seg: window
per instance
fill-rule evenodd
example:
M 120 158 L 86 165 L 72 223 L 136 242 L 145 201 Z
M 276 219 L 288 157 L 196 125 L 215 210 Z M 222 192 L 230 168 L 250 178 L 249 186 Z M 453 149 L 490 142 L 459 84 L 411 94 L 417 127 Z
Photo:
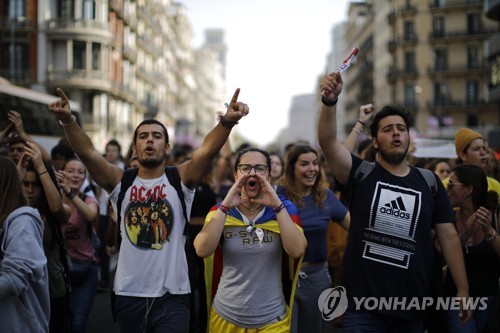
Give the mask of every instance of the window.
M 414 22 L 412 21 L 405 21 L 404 26 L 404 38 L 406 41 L 413 40 L 415 39 L 414 24 Z
M 447 50 L 445 49 L 436 49 L 435 52 L 435 70 L 438 71 L 447 70 L 448 68 L 448 61 Z
M 448 104 L 448 89 L 446 83 L 442 82 L 437 82 L 435 83 L 434 84 L 434 104 L 437 105 L 444 105 Z
M 404 56 L 404 72 L 407 73 L 415 73 L 416 71 L 415 57 L 415 53 L 413 52 L 406 52 Z
M 469 105 L 474 105 L 478 104 L 479 97 L 478 94 L 478 88 L 479 86 L 478 81 L 474 80 L 467 80 L 466 83 L 466 104 Z
M 479 118 L 477 114 L 468 114 L 467 117 L 467 127 L 475 127 L 479 126 Z
M 475 13 L 471 14 L 468 14 L 467 17 L 467 30 L 469 34 L 479 33 L 481 29 L 480 22 L 480 18 L 479 14 Z
M 479 62 L 479 48 L 476 46 L 468 46 L 467 49 L 467 57 L 468 69 L 478 69 L 480 65 Z
M 432 35 L 435 37 L 440 37 L 444 36 L 445 32 L 445 18 L 441 16 L 437 16 L 433 17 L 433 26 Z
M 92 69 L 95 70 L 100 70 L 101 66 L 100 62 L 101 56 L 101 45 L 98 43 L 92 43 Z
M 404 106 L 407 107 L 414 107 L 415 105 L 415 86 L 412 84 L 405 84 L 404 91 Z
M 96 18 L 96 5 L 95 1 L 91 0 L 84 0 L 83 7 L 83 18 L 86 19 L 92 20 Z
M 25 0 L 8 0 L 6 6 L 6 11 L 9 18 L 25 17 L 26 15 L 26 7 Z
M 71 18 L 73 17 L 74 9 L 74 1 L 72 0 L 59 0 L 61 1 L 57 1 L 57 9 L 58 17 L 61 18 Z
M 86 59 L 86 46 L 85 42 L 79 41 L 74 41 L 73 44 L 73 68 L 76 69 L 85 69 Z

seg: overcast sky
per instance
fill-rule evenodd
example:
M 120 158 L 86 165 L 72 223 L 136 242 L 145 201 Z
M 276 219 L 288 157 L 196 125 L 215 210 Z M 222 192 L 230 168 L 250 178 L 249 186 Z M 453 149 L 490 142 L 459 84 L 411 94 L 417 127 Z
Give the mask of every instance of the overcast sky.
M 238 129 L 242 135 L 264 147 L 273 141 L 281 129 L 287 126 L 289 109 L 292 96 L 307 93 L 313 93 L 318 75 L 324 74 L 327 55 L 331 47 L 331 29 L 337 23 L 346 18 L 348 0 L 214 0 L 210 1 L 196 0 L 178 0 L 185 4 L 188 17 L 193 27 L 194 35 L 193 47 L 200 47 L 204 38 L 204 30 L 208 28 L 221 28 L 225 30 L 225 42 L 228 47 L 227 62 L 227 91 L 228 101 L 237 86 L 241 88 L 240 100 L 248 104 L 250 108 L 250 114 L 239 122 Z

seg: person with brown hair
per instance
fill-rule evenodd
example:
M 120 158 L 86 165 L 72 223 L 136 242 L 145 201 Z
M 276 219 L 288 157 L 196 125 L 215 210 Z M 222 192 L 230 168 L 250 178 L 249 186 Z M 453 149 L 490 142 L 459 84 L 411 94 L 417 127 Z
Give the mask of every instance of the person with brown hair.
M 394 331 L 422 332 L 424 311 L 397 307 L 371 309 L 366 302 L 356 303 L 355 300 L 403 297 L 421 302 L 424 297 L 428 297 L 433 255 L 431 228 L 435 229 L 445 257 L 457 287 L 460 309 L 459 313 L 461 322 L 466 322 L 471 316 L 471 308 L 465 308 L 464 300 L 470 296 L 458 234 L 454 226 L 455 217 L 444 188 L 435 174 L 429 175 L 435 183 L 434 190 L 429 185 L 426 174 L 408 164 L 407 157 L 410 145 L 410 118 L 406 110 L 393 106 L 386 106 L 376 113 L 369 129 L 374 148 L 379 152 L 370 172 L 360 176 L 356 171 L 365 162 L 347 149 L 337 137 L 337 125 L 336 104 L 343 88 L 343 82 L 339 71 L 329 74 L 321 80 L 319 88 L 322 93 L 322 106 L 318 124 L 318 139 L 331 170 L 344 197 L 349 203 L 351 218 L 348 241 L 343 260 L 342 275 L 342 284 L 347 293 L 348 303 L 344 318 L 343 332 L 355 332 L 373 330 L 384 332 Z
M 336 222 L 346 230 L 349 230 L 350 215 L 347 209 L 337 198 L 332 191 L 325 186 L 325 181 L 317 151 L 308 144 L 299 143 L 290 147 L 287 154 L 283 179 L 283 186 L 278 187 L 277 192 L 283 195 L 297 206 L 305 236 L 308 244 L 305 251 L 304 260 L 300 273 L 293 312 L 291 332 L 303 333 L 308 332 L 323 332 L 326 323 L 317 307 L 319 297 L 324 290 L 331 287 L 332 283 L 328 268 L 327 257 L 327 230 L 330 222 Z
M 89 137 L 78 124 L 71 112 L 68 98 L 61 89 L 57 89 L 60 98 L 49 105 L 49 109 L 60 123 L 72 148 L 82 160 L 96 183 L 109 193 L 114 210 L 121 218 L 119 227 L 121 238 L 117 269 L 114 282 L 115 306 L 114 310 L 119 332 L 150 332 L 162 330 L 170 332 L 187 332 L 189 325 L 189 295 L 191 291 L 185 249 L 183 202 L 186 208 L 187 216 L 190 212 L 195 188 L 204 177 L 213 159 L 225 143 L 232 129 L 240 119 L 249 113 L 248 105 L 238 101 L 240 89 L 236 90 L 227 108 L 218 125 L 208 133 L 200 147 L 192 152 L 192 159 L 176 166 L 182 186 L 179 192 L 185 196 L 182 203 L 178 193 L 165 174 L 165 159 L 171 151 L 167 129 L 162 123 L 154 119 L 145 119 L 136 127 L 133 137 L 133 155 L 137 156 L 139 163 L 137 174 L 125 192 L 121 192 L 122 179 L 125 173 L 121 168 L 108 162 L 95 148 Z M 156 203 L 159 208 L 164 203 L 170 207 L 171 213 L 166 221 L 168 238 L 153 249 L 140 247 L 133 243 L 126 227 L 128 212 L 137 207 L 142 207 L 147 214 Z M 118 201 L 124 202 L 118 210 Z
M 18 164 L 18 168 L 22 178 L 22 189 L 28 201 L 28 205 L 38 210 L 44 223 L 43 244 L 46 257 L 49 279 L 50 309 L 50 318 L 49 329 L 50 333 L 69 332 L 70 317 L 69 300 L 70 293 L 69 272 L 66 247 L 63 233 L 71 213 L 71 208 L 63 202 L 57 184 L 57 180 L 49 161 L 43 161 L 38 145 L 27 141 L 24 154 Z
M 0 160 L 0 295 L 0 332 L 47 332 L 49 328 L 50 308 L 49 285 L 47 269 L 47 260 L 43 248 L 43 223 L 37 210 L 27 206 L 27 201 L 22 191 L 18 171 L 13 161 L 1 155 Z
M 448 196 L 453 207 L 457 208 L 456 212 L 457 220 L 456 228 L 460 236 L 471 297 L 487 297 L 486 308 L 475 308 L 472 319 L 464 325 L 460 324 L 455 310 L 447 310 L 449 332 L 482 332 L 486 326 L 491 306 L 494 302 L 494 296 L 499 287 L 498 283 L 500 275 L 500 243 L 498 217 L 498 194 L 493 191 L 489 191 L 485 173 L 479 166 L 459 164 L 453 170 L 449 178 L 447 189 Z M 449 275 L 446 277 L 445 288 L 449 296 L 453 296 L 456 292 L 456 287 Z

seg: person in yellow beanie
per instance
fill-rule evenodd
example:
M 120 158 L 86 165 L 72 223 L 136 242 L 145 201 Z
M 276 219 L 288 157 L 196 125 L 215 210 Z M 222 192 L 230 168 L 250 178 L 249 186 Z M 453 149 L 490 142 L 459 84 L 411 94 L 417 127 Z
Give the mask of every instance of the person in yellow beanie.
M 459 128 L 455 135 L 455 144 L 457 156 L 457 164 L 474 165 L 480 167 L 484 170 L 488 161 L 488 157 L 486 147 L 486 141 L 483 136 L 479 133 L 467 128 Z M 488 190 L 492 190 L 499 194 L 499 205 L 500 203 L 500 183 L 495 179 L 487 176 L 488 186 Z M 443 185 L 446 187 L 449 181 L 449 177 L 443 180 Z

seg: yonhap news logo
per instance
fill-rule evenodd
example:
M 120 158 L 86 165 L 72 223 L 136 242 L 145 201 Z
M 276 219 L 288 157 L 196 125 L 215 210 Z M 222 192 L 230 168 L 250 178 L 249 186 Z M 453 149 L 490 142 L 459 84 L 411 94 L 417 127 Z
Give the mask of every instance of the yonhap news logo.
M 326 321 L 330 321 L 342 315 L 346 311 L 348 303 L 347 297 L 346 290 L 343 286 L 332 288 L 328 288 L 322 292 L 318 299 L 318 307 L 322 314 L 323 319 Z
M 350 306 L 354 310 L 381 311 L 422 311 L 434 306 L 437 310 L 458 310 L 462 308 L 465 310 L 484 310 L 488 308 L 488 297 L 439 297 L 435 298 L 431 297 L 353 297 L 354 306 Z M 348 302 L 346 289 L 342 286 L 332 288 L 328 288 L 321 293 L 318 299 L 318 307 L 325 321 L 330 321 L 344 314 L 348 306 Z

